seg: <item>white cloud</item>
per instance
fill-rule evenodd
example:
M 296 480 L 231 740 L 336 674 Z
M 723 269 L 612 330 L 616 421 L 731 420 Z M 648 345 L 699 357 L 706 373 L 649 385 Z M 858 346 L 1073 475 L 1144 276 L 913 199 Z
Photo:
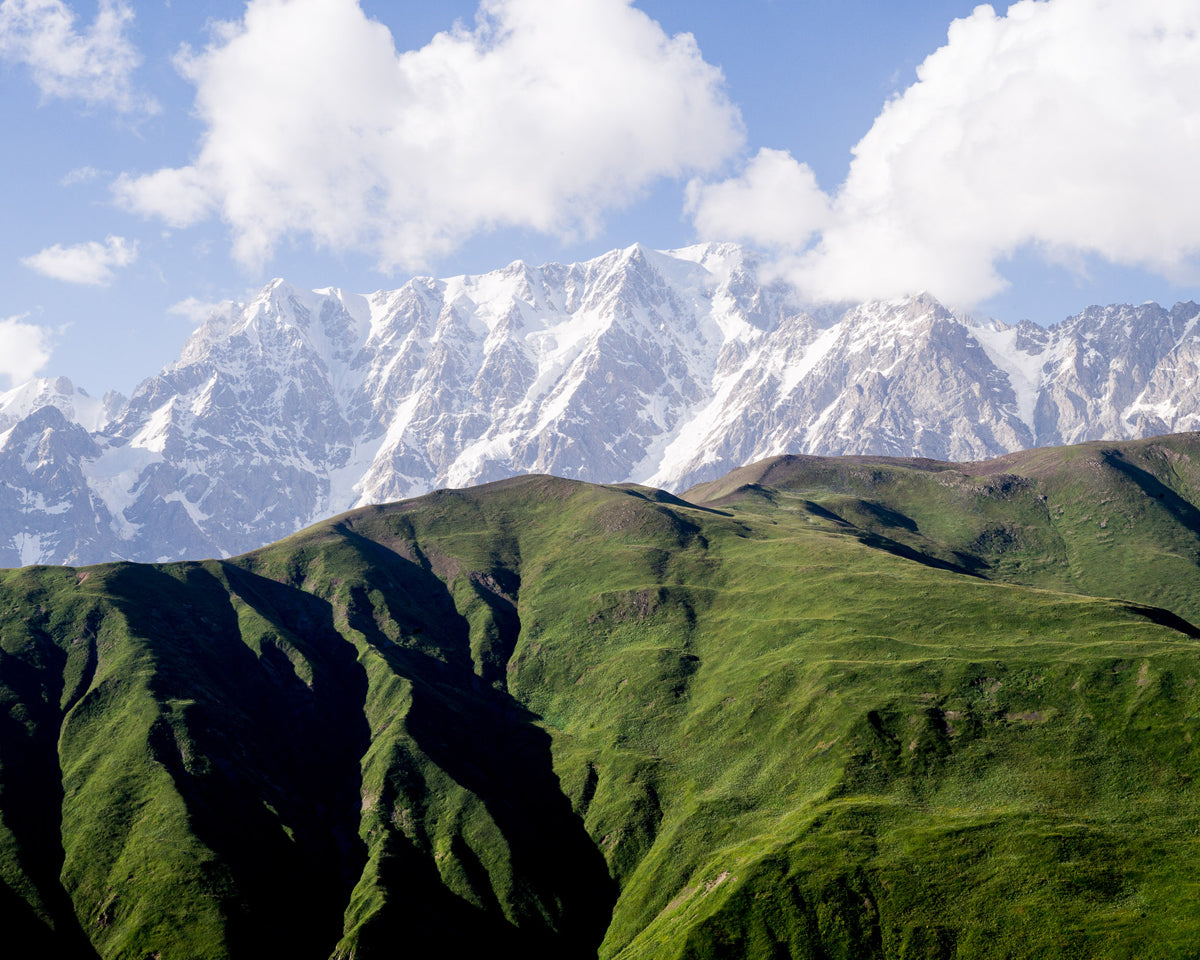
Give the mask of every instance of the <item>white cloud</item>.
M 97 169 L 90 166 L 82 166 L 71 170 L 66 173 L 60 181 L 60 185 L 64 187 L 74 186 L 80 184 L 91 182 L 99 178 L 103 174 Z
M 137 178 L 123 173 L 113 184 L 114 193 L 122 204 L 145 215 L 157 215 L 173 227 L 182 228 L 195 224 L 210 215 L 217 204 L 217 198 L 210 192 L 210 188 L 196 167 L 166 168 Z
M 222 301 L 218 302 L 206 301 L 193 297 L 189 297 L 168 307 L 167 313 L 183 317 L 194 326 L 199 326 L 209 319 L 213 314 L 228 309 L 231 305 L 231 301 Z
M 688 184 L 686 209 L 692 214 L 697 229 L 705 236 L 734 240 L 747 240 L 770 247 L 802 249 L 814 234 L 829 221 L 829 198 L 820 190 L 812 170 L 805 164 L 797 163 L 787 152 L 763 148 L 747 165 L 742 176 L 709 185 L 695 178 Z
M 976 304 L 1007 286 L 997 265 L 1024 245 L 1032 245 L 1052 262 L 1068 264 L 1094 256 L 1179 279 L 1195 268 L 1200 236 L 1200 6 L 1192 0 L 1021 0 L 1000 17 L 987 5 L 950 25 L 948 42 L 920 65 L 917 82 L 887 104 L 856 148 L 847 178 L 830 202 L 832 214 L 814 247 L 807 249 L 815 200 L 800 189 L 797 197 L 770 181 L 734 180 L 746 213 L 737 232 L 777 253 L 791 278 L 811 296 L 832 299 L 881 298 L 925 288 L 955 305 Z M 690 191 L 694 221 L 703 233 L 716 224 L 731 229 L 725 184 L 694 184 Z M 808 177 L 806 166 L 774 154 L 768 159 L 776 181 L 795 186 Z M 782 236 L 772 197 L 796 210 L 796 230 Z
M 66 99 L 80 99 L 91 105 L 108 104 L 125 113 L 155 113 L 159 107 L 153 99 L 137 92 L 132 82 L 132 74 L 140 62 L 140 56 L 125 32 L 135 16 L 127 0 L 100 0 L 96 18 L 84 33 L 75 29 L 75 13 L 61 0 L 3 0 L 0 4 L 0 57 L 27 65 L 43 96 Z
M 136 261 L 138 252 L 137 242 L 109 235 L 103 243 L 93 241 L 66 247 L 56 244 L 21 260 L 22 264 L 48 277 L 72 283 L 97 286 L 107 286 L 114 277 L 113 269 L 127 267 Z
M 322 247 L 371 251 L 383 269 L 425 267 L 476 232 L 510 225 L 567 237 L 594 232 L 607 211 L 627 204 L 656 178 L 714 169 L 742 145 L 741 116 L 724 94 L 722 74 L 704 61 L 691 35 L 670 36 L 626 0 L 483 0 L 474 28 L 456 27 L 417 50 L 397 54 L 389 29 L 367 18 L 355 0 L 250 0 L 241 23 L 223 25 L 206 51 L 180 55 L 180 69 L 196 87 L 196 113 L 207 126 L 193 165 L 118 179 L 113 188 L 126 207 L 182 227 L 217 213 L 230 225 L 236 258 L 258 267 L 283 238 L 306 234 Z
M 49 338 L 46 332 L 35 324 L 27 323 L 23 315 L 0 319 L 0 375 L 9 379 L 10 384 L 18 384 L 33 378 L 50 358 Z

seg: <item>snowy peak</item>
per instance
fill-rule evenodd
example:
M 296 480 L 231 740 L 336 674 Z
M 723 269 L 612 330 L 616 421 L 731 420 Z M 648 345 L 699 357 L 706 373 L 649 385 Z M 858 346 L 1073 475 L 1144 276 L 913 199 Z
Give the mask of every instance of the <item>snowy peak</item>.
M 65 377 L 34 379 L 0 394 L 0 433 L 22 419 L 45 407 L 54 407 L 68 420 L 90 431 L 99 431 L 122 406 L 126 398 L 112 391 L 102 399 L 93 398 Z
M 662 252 L 636 244 L 583 263 L 533 266 L 519 260 L 486 275 L 412 279 L 397 289 L 360 296 L 334 287 L 307 291 L 276 279 L 245 304 L 220 304 L 186 344 L 178 360 L 141 384 L 130 399 L 93 400 L 64 380 L 35 380 L 0 396 L 0 563 L 87 561 L 122 557 L 150 560 L 242 552 L 348 507 L 535 471 L 604 482 L 629 480 L 678 490 L 775 453 L 880 454 L 975 460 L 1034 445 L 1195 429 L 1200 425 L 1200 309 L 1194 304 L 1093 307 L 1049 329 L 955 316 L 928 294 L 864 304 L 805 306 L 781 285 L 761 281 L 754 256 L 735 244 L 709 243 Z

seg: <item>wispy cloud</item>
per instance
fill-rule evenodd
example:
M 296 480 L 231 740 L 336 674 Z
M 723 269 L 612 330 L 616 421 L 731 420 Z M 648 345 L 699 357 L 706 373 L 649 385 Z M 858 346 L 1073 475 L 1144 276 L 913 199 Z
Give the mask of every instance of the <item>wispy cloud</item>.
M 774 253 L 783 272 L 813 297 L 836 299 L 885 297 L 926 288 L 954 305 L 971 306 L 1004 289 L 1003 259 L 1030 245 L 1050 261 L 1069 266 L 1092 256 L 1182 279 L 1195 268 L 1200 246 L 1200 193 L 1195 184 L 1200 162 L 1200 6 L 1192 0 L 1021 0 L 1000 16 L 988 5 L 950 25 L 948 42 L 920 65 L 917 82 L 888 103 L 855 149 L 847 179 L 833 195 L 822 193 L 805 165 L 777 150 L 760 152 L 740 178 L 720 183 L 693 181 L 688 204 L 699 232 L 741 236 Z
M 32 379 L 50 358 L 49 338 L 45 330 L 36 324 L 26 322 L 26 314 L 0 319 L 0 376 L 8 379 L 11 385 Z
M 137 242 L 109 235 L 103 243 L 92 241 L 70 246 L 54 245 L 21 260 L 21 264 L 46 276 L 71 283 L 98 286 L 107 286 L 114 278 L 114 268 L 123 268 L 135 263 L 138 253 Z
M 94 167 L 88 166 L 82 166 L 71 170 L 63 176 L 60 182 L 60 186 L 67 187 L 90 182 L 97 180 L 102 176 L 102 172 Z
M 141 58 L 126 33 L 135 15 L 127 0 L 100 0 L 96 18 L 85 31 L 77 31 L 75 12 L 61 0 L 3 0 L 0 4 L 0 57 L 26 65 L 43 96 L 64 99 L 78 99 L 92 105 L 108 105 L 124 113 L 153 113 L 159 109 L 156 101 L 135 88 L 131 77 Z
M 194 297 L 189 297 L 168 307 L 168 313 L 182 317 L 194 326 L 200 326 L 214 314 L 228 309 L 232 306 L 232 302 L 227 300 L 215 302 L 202 300 Z
M 250 0 L 242 22 L 221 25 L 207 50 L 181 54 L 179 67 L 197 89 L 195 110 L 206 128 L 193 165 L 119 178 L 113 189 L 126 207 L 182 227 L 218 214 L 231 226 L 235 256 L 246 265 L 259 266 L 282 238 L 308 234 L 320 247 L 369 251 L 383 269 L 424 267 L 478 232 L 510 225 L 570 238 L 596 231 L 606 213 L 632 202 L 654 179 L 712 170 L 742 147 L 740 112 L 726 98 L 721 71 L 705 62 L 691 35 L 667 36 L 658 24 L 623 0 L 483 0 L 474 28 L 457 26 L 418 50 L 398 53 L 388 28 L 368 18 L 356 0 Z

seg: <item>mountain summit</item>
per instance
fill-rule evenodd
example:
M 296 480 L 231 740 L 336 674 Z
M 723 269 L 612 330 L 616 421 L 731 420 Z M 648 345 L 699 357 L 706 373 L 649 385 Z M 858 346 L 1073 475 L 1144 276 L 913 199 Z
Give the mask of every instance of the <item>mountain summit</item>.
M 1200 421 L 1196 372 L 1200 358 L 1197 304 L 1093 307 L 1048 329 L 958 317 L 928 295 L 832 308 L 798 305 L 784 287 L 761 281 L 754 256 L 734 244 L 708 244 L 663 253 L 635 245 L 580 264 L 532 267 L 519 261 L 485 275 L 413 279 L 399 289 L 362 296 L 335 289 L 301 290 L 276 279 L 247 304 L 226 304 L 191 336 L 177 361 L 124 397 L 88 398 L 62 379 L 28 383 L 0 396 L 0 565 L 136 559 L 144 561 L 242 553 L 344 509 L 534 471 L 599 482 L 628 480 L 678 490 L 776 453 L 871 454 L 975 460 L 1035 446 L 1138 437 L 1194 429 Z

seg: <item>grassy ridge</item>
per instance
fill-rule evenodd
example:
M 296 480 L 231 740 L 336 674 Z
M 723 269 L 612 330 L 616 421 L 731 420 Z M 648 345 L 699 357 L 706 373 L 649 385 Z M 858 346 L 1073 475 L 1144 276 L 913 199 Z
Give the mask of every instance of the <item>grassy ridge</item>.
M 786 457 L 744 469 L 686 495 L 530 477 L 355 511 L 231 562 L 10 570 L 0 575 L 0 918 L 50 955 L 69 957 L 391 957 L 405 947 L 467 957 L 498 949 L 529 957 L 1191 957 L 1200 927 L 1196 900 L 1198 648 L 1200 444 L 1191 436 L 1018 454 L 982 465 Z
M 1117 596 L 1162 606 L 1185 618 L 1200 620 L 1200 471 L 1200 434 L 1181 435 L 1120 443 L 1102 442 L 1027 451 L 976 464 L 863 457 L 779 457 L 743 468 L 714 483 L 699 485 L 685 495 L 695 503 L 736 503 L 740 509 L 771 513 L 800 510 L 838 526 L 874 546 L 991 579 L 1097 596 Z

